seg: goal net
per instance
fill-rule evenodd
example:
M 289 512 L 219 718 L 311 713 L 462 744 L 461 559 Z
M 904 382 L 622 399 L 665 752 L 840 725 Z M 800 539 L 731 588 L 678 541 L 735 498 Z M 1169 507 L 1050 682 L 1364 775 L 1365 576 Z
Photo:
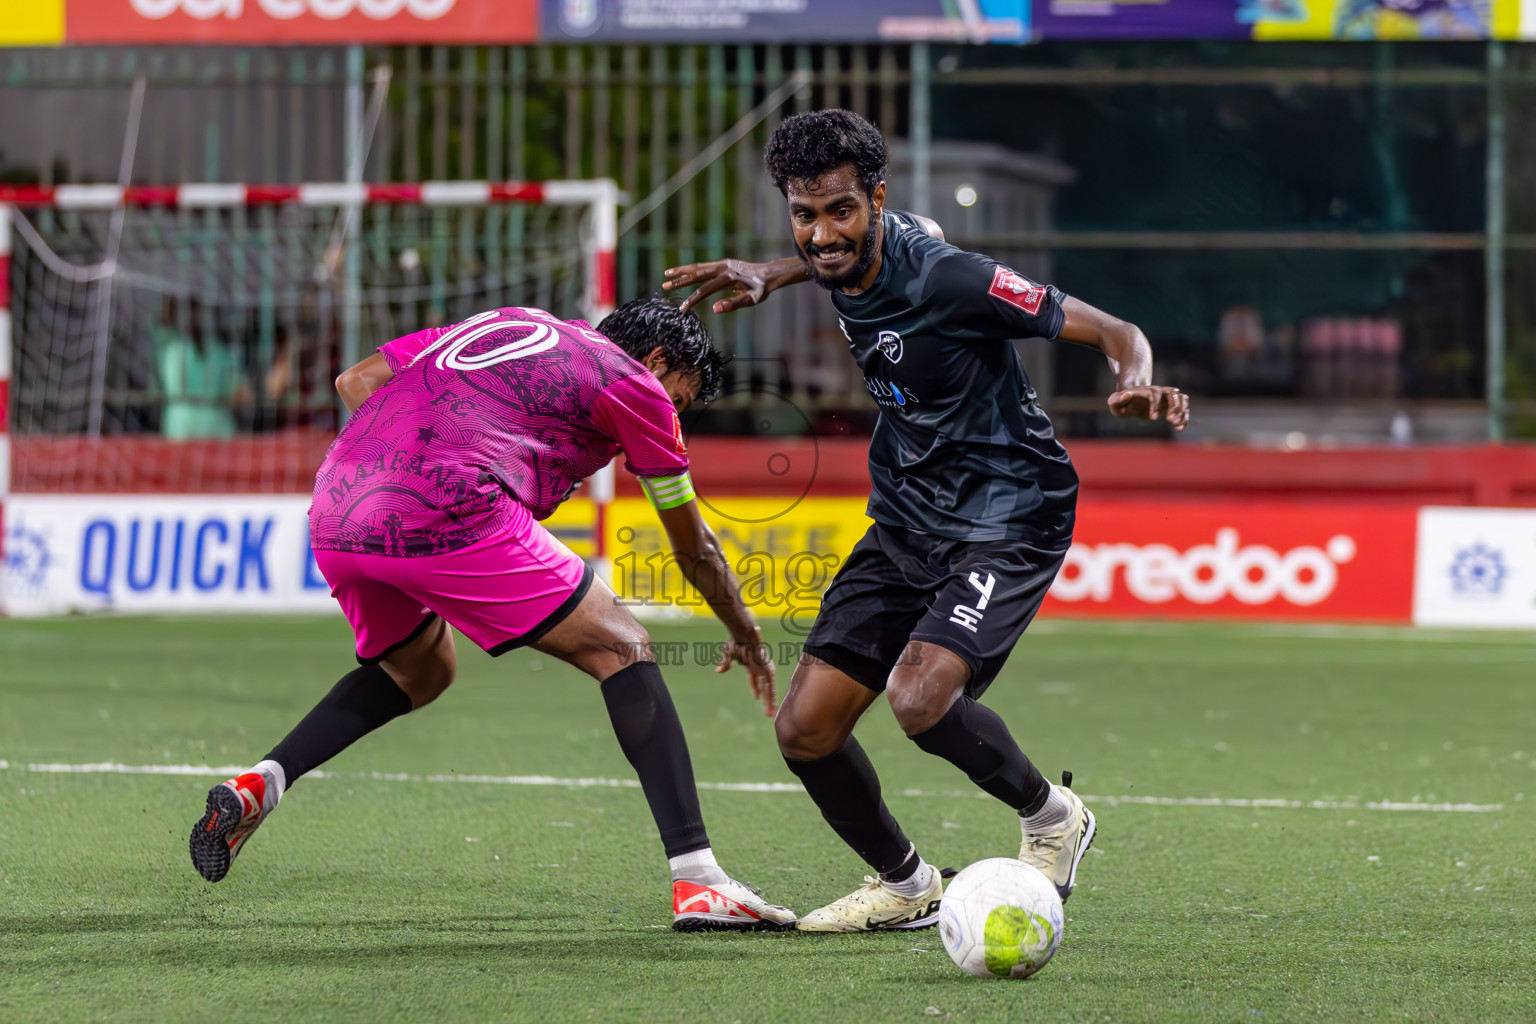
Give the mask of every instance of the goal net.
M 41 493 L 301 493 L 309 490 L 314 469 L 344 415 L 331 382 L 342 369 L 393 337 L 500 305 L 525 305 L 595 321 L 613 307 L 617 187 L 602 180 L 534 183 L 321 184 L 268 187 L 218 184 L 120 188 L 114 186 L 0 187 L 0 409 L 8 392 L 9 473 L 0 457 L 0 492 Z

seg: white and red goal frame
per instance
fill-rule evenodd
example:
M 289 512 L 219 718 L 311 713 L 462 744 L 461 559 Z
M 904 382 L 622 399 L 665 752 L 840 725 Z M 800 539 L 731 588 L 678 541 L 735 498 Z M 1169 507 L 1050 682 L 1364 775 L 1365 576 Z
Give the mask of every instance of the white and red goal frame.
M 536 182 L 438 181 L 411 183 L 330 182 L 293 184 L 192 183 L 161 185 L 82 184 L 49 186 L 0 186 L 0 613 L 3 609 L 5 537 L 4 504 L 11 491 L 10 383 L 12 363 L 12 328 L 10 282 L 13 212 L 18 208 L 56 209 L 63 211 L 109 211 L 121 208 L 207 209 L 290 205 L 335 208 L 381 205 L 461 208 L 497 204 L 540 204 L 587 208 L 581 228 L 585 275 L 585 316 L 594 324 L 613 309 L 616 301 L 616 258 L 620 188 L 611 178 Z M 590 495 L 600 504 L 612 499 L 611 467 L 594 478 Z

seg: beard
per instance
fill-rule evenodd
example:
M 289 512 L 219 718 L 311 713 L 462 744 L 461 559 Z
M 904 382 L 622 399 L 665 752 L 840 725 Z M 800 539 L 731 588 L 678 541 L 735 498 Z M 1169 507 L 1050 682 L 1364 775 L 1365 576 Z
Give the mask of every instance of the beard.
M 845 243 L 836 246 L 822 247 L 807 245 L 802 249 L 797 242 L 797 251 L 807 266 L 810 279 L 820 286 L 830 291 L 855 286 L 860 283 L 873 264 L 877 253 L 876 240 L 879 218 L 872 214 L 868 228 L 853 266 L 846 271 L 834 274 L 823 274 L 813 258 L 816 253 L 846 251 L 852 247 Z

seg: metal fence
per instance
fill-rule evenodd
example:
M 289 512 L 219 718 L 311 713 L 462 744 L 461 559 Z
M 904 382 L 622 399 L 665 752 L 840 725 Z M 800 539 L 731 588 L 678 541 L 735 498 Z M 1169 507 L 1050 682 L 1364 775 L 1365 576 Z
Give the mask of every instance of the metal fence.
M 934 146 L 949 140 L 986 141 L 1023 154 L 1047 151 L 1077 178 L 1058 193 L 1053 220 L 1027 228 L 951 231 L 951 239 L 1047 271 L 1068 291 L 1147 324 L 1171 377 L 1212 398 L 1206 407 L 1238 420 L 1260 410 L 1280 423 L 1349 402 L 1384 423 L 1403 408 L 1439 410 L 1444 431 L 1495 435 L 1536 424 L 1536 46 L 1510 44 L 1217 44 L 1000 46 L 602 46 L 202 49 L 106 48 L 0 52 L 0 174 L 13 181 L 115 180 L 129 86 L 141 75 L 148 85 L 134 181 L 341 180 L 381 70 L 385 101 L 360 174 L 368 180 L 616 178 L 636 205 L 652 198 L 653 211 L 624 220 L 618 259 L 620 300 L 658 288 L 664 266 L 708 257 L 783 253 L 788 235 L 759 169 L 765 138 L 786 112 L 838 104 L 866 114 L 909 154 L 893 203 L 957 221 L 964 212 L 935 177 Z M 710 320 L 717 337 L 744 360 L 734 403 L 752 408 L 754 390 L 780 390 L 813 407 L 868 417 L 856 374 L 827 374 L 794 355 L 826 328 L 825 305 Z M 1276 209 L 1250 217 L 1242 196 L 1256 165 L 1275 162 L 1263 135 L 1296 138 L 1295 180 L 1337 179 L 1340 210 Z M 1110 429 L 1097 404 L 1103 374 L 1080 353 L 1062 351 L 1054 364 L 1032 366 L 1076 433 Z M 1201 137 L 1231 143 L 1211 148 L 1209 184 L 1144 177 L 1150 167 L 1190 167 L 1157 151 Z M 1378 179 L 1382 210 L 1355 216 L 1348 190 L 1361 175 Z M 452 214 L 433 229 L 472 236 L 477 226 Z M 1392 373 L 1358 372 L 1361 360 L 1390 361 Z M 1317 281 L 1350 285 L 1325 302 Z M 1305 130 L 1310 122 L 1330 127 L 1333 144 Z M 1138 109 L 1156 124 L 1128 122 Z

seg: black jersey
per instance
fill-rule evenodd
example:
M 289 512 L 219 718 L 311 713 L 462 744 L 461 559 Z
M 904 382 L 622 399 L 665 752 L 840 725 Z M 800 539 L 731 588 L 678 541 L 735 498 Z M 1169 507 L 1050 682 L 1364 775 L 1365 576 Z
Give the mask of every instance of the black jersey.
M 872 489 L 867 512 L 875 521 L 962 541 L 1025 539 L 1051 549 L 1064 549 L 1071 541 L 1078 479 L 1040 406 L 1010 339 L 1036 337 L 1055 339 L 1064 323 L 1063 294 L 1053 287 L 1038 285 L 984 255 L 964 251 L 928 235 L 912 215 L 888 210 L 883 216 L 882 268 L 871 287 L 853 296 L 834 290 L 831 297 L 852 352 L 881 411 L 869 452 Z

